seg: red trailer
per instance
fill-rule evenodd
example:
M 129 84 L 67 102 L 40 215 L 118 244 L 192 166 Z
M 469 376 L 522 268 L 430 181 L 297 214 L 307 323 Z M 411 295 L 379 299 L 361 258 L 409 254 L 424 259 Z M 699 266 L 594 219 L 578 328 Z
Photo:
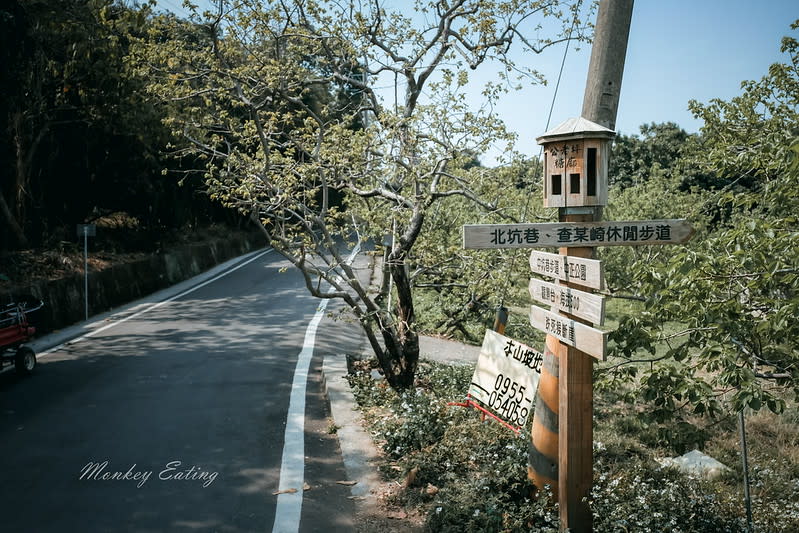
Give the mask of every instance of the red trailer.
M 23 375 L 29 375 L 34 369 L 36 365 L 36 357 L 34 351 L 29 347 L 25 345 L 35 333 L 36 329 L 28 322 L 28 314 L 39 309 L 43 306 L 43 302 L 32 303 L 25 301 L 16 303 L 11 303 L 0 309 L 0 370 L 7 363 L 13 363 L 18 374 Z

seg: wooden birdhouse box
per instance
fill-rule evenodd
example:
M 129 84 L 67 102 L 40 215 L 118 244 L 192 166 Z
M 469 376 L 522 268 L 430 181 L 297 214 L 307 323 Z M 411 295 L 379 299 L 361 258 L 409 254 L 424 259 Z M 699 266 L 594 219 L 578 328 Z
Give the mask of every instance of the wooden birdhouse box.
M 608 190 L 608 166 L 611 140 L 616 135 L 614 131 L 582 118 L 571 118 L 536 139 L 543 146 L 544 188 L 544 207 L 603 206 L 607 204 Z

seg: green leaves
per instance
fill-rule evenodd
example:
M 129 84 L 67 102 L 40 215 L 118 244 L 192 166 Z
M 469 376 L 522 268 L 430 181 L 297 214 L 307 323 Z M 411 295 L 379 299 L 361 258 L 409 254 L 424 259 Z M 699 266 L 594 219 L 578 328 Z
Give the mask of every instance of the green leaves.
M 689 106 L 696 117 L 703 119 L 701 150 L 691 159 L 696 166 L 717 175 L 726 181 L 757 190 L 770 181 L 780 179 L 790 162 L 789 149 L 793 142 L 794 129 L 799 113 L 799 78 L 795 66 L 798 52 L 795 39 L 784 38 L 782 49 L 788 56 L 787 63 L 778 63 L 771 65 L 766 76 L 759 81 L 747 81 L 742 84 L 743 94 L 728 101 L 716 99 L 705 105 L 692 100 Z
M 528 29 L 534 19 L 561 17 L 571 25 L 573 13 L 550 11 L 550 4 L 527 0 L 470 0 L 450 4 L 435 1 L 414 3 L 414 10 L 428 13 L 426 18 L 375 3 L 352 4 L 322 1 L 254 2 L 221 2 L 217 13 L 200 13 L 194 7 L 189 21 L 169 16 L 153 16 L 148 33 L 136 41 L 138 68 L 150 74 L 148 90 L 163 105 L 181 153 L 204 166 L 207 192 L 227 206 L 251 215 L 260 223 L 269 243 L 301 269 L 313 293 L 323 280 L 336 287 L 365 327 L 389 380 L 394 386 L 393 369 L 405 369 L 404 386 L 411 384 L 418 350 L 412 288 L 416 285 L 434 290 L 448 327 L 457 327 L 464 314 L 482 313 L 509 269 L 493 260 L 469 258 L 458 250 L 459 226 L 486 215 L 499 219 L 520 218 L 525 194 L 530 191 L 532 161 L 494 173 L 480 167 L 478 156 L 493 144 L 511 144 L 513 137 L 493 113 L 491 103 L 509 84 L 507 70 L 502 73 L 505 84 L 487 87 L 485 107 L 468 105 L 462 88 L 472 80 L 467 70 L 496 59 L 503 68 L 518 71 L 509 58 L 510 46 L 523 35 L 525 44 L 540 51 L 563 37 L 557 23 L 553 35 Z M 350 272 L 340 281 L 339 243 L 356 235 L 380 244 L 387 235 L 391 243 L 385 255 L 386 281 L 374 296 Z M 385 81 L 396 83 L 396 98 L 385 98 Z M 587 28 L 578 21 L 574 39 L 584 39 Z M 491 181 L 498 176 L 511 179 L 506 183 Z M 384 354 L 376 337 L 386 341 Z M 521 175 L 507 176 L 522 166 Z
M 705 121 L 701 136 L 686 139 L 680 149 L 668 150 L 671 128 L 643 129 L 645 139 L 621 138 L 617 145 L 622 159 L 617 165 L 621 186 L 612 188 L 608 219 L 688 217 L 701 229 L 689 244 L 675 249 L 602 251 L 610 288 L 644 296 L 643 311 L 622 320 L 619 329 L 611 335 L 613 355 L 625 358 L 600 379 L 617 380 L 625 377 L 621 370 L 627 364 L 639 366 L 635 391 L 652 406 L 651 418 L 659 423 L 688 411 L 707 417 L 744 409 L 782 411 L 789 397 L 799 398 L 799 261 L 799 194 L 799 144 L 794 136 L 799 129 L 799 47 L 793 38 L 782 42 L 791 62 L 773 65 L 761 81 L 743 83 L 741 95 L 728 101 L 714 100 L 707 104 L 691 103 L 693 111 Z M 690 183 L 723 188 L 717 191 L 686 188 Z M 690 169 L 700 180 L 678 177 L 684 169 Z M 656 158 L 670 166 L 660 168 Z

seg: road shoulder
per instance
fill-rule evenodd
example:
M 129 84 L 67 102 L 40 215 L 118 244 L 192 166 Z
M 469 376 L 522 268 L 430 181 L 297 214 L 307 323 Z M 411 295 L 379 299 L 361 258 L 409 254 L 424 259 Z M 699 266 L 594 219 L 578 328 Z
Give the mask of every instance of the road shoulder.
M 333 423 L 336 427 L 348 479 L 357 483 L 351 487 L 352 498 L 358 502 L 360 531 L 401 532 L 422 531 L 421 521 L 407 516 L 402 512 L 386 512 L 385 496 L 394 490 L 390 483 L 383 481 L 378 471 L 380 453 L 367 430 L 347 379 L 348 370 L 346 356 L 342 354 L 324 357 L 322 370 L 325 392 L 328 398 Z M 420 350 L 424 358 L 454 364 L 476 362 L 480 348 L 440 338 L 424 336 L 420 338 Z

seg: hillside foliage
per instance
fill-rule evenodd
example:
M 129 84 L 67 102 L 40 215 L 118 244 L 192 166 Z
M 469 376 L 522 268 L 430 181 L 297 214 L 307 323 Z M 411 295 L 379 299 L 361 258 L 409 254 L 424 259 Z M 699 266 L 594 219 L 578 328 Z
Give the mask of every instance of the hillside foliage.
M 451 250 L 452 238 L 430 241 L 439 224 L 446 224 L 452 209 L 467 213 L 491 212 L 496 219 L 517 220 L 514 195 L 501 195 L 487 173 L 475 166 L 475 156 L 494 144 L 512 140 L 490 105 L 516 83 L 515 72 L 534 84 L 542 80 L 538 72 L 513 61 L 510 51 L 519 48 L 533 55 L 568 39 L 585 39 L 589 30 L 580 20 L 580 2 L 517 0 L 469 0 L 416 2 L 406 11 L 383 2 L 343 3 L 311 0 L 271 3 L 216 1 L 210 11 L 195 10 L 187 21 L 163 14 L 153 18 L 135 53 L 141 76 L 149 78 L 148 91 L 168 112 L 167 123 L 182 154 L 202 161 L 206 187 L 213 198 L 251 218 L 271 245 L 303 273 L 308 291 L 320 298 L 342 298 L 357 317 L 391 385 L 401 389 L 411 386 L 420 354 L 414 285 L 450 287 L 455 277 L 468 276 L 470 266 Z M 371 295 L 344 258 L 342 242 L 353 246 L 355 239 L 384 246 L 382 285 Z M 492 63 L 500 68 L 497 81 L 485 84 L 485 106 L 476 109 L 464 94 L 472 70 L 491 68 Z M 394 83 L 395 99 L 387 100 L 378 87 L 387 80 Z
M 799 401 L 799 353 L 796 342 L 799 299 L 799 197 L 796 192 L 799 181 L 799 43 L 790 35 L 781 41 L 787 62 L 772 65 L 762 80 L 743 82 L 741 95 L 726 101 L 716 99 L 706 104 L 691 102 L 692 111 L 705 122 L 699 135 L 694 136 L 679 150 L 661 150 L 661 155 L 673 161 L 653 161 L 646 178 L 621 190 L 617 186 L 610 214 L 634 217 L 659 215 L 687 217 L 700 229 L 698 236 L 686 246 L 666 251 L 613 251 L 605 254 L 615 290 L 637 296 L 642 302 L 612 335 L 614 363 L 601 374 L 609 386 L 634 378 L 639 385 L 634 395 L 655 407 L 648 415 L 660 422 L 686 413 L 720 415 L 745 409 L 783 412 L 787 401 Z M 672 131 L 662 143 L 641 141 L 658 152 L 658 145 L 671 146 Z M 634 166 L 636 161 L 616 162 L 618 168 Z
M 127 228 L 138 237 L 122 239 L 139 243 L 155 242 L 162 231 L 236 219 L 197 190 L 199 180 L 181 188 L 175 178 L 161 174 L 163 169 L 178 170 L 195 162 L 172 158 L 168 152 L 169 130 L 164 126 L 165 112 L 145 94 L 146 80 L 136 75 L 130 64 L 131 41 L 148 24 L 147 11 L 130 8 L 113 0 L 92 0 L 84 3 L 70 0 L 12 0 L 0 6 L 0 51 L 3 67 L 0 77 L 0 121 L 0 152 L 3 162 L 0 178 L 0 250 L 58 247 L 60 242 L 74 240 L 76 223 L 90 223 L 110 215 L 128 220 Z
M 303 271 L 311 294 L 344 299 L 355 313 L 393 386 L 411 387 L 418 358 L 418 334 L 424 330 L 478 342 L 497 305 L 526 306 L 526 256 L 516 252 L 463 251 L 459 229 L 466 223 L 551 220 L 553 215 L 540 207 L 540 162 L 512 151 L 512 138 L 490 106 L 518 84 L 542 82 L 540 72 L 512 61 L 512 48 L 534 54 L 567 41 L 590 39 L 590 8 L 578 2 L 516 0 L 415 2 L 413 16 L 378 3 L 215 1 L 206 13 L 196 7 L 188 18 L 157 11 L 154 4 L 132 5 L 112 0 L 13 0 L 0 8 L 0 50 L 3 55 L 0 148 L 5 164 L 0 171 L 0 250 L 55 246 L 74 238 L 74 225 L 114 215 L 145 235 L 217 221 L 253 220 L 268 242 Z M 653 404 L 652 419 L 762 407 L 779 412 L 796 396 L 799 364 L 797 345 L 799 126 L 799 43 L 791 34 L 781 41 L 785 60 L 769 67 L 763 79 L 743 82 L 739 97 L 689 105 L 704 127 L 693 135 L 672 123 L 642 125 L 639 134 L 616 138 L 606 219 L 689 218 L 698 234 L 685 246 L 602 249 L 608 280 L 608 295 L 631 303 L 611 341 L 611 364 L 598 371 L 599 387 L 634 382 L 634 396 Z M 382 257 L 383 285 L 371 294 L 345 262 L 345 249 L 359 239 Z M 475 108 L 464 96 L 472 71 L 499 68 L 498 78 L 484 87 L 485 106 Z M 508 144 L 507 159 L 497 168 L 483 168 L 478 159 L 489 145 Z M 387 83 L 398 89 L 388 96 L 379 89 Z M 518 327 L 535 344 L 534 332 Z

